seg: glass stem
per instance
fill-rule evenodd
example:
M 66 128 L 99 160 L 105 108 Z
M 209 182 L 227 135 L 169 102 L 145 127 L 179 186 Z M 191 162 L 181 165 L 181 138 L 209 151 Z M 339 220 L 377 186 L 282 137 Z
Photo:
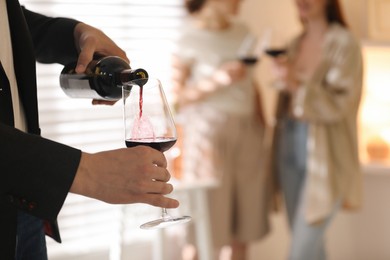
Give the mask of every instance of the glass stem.
M 166 208 L 161 208 L 162 210 L 162 217 L 164 220 L 170 218 L 170 216 L 169 216 Z

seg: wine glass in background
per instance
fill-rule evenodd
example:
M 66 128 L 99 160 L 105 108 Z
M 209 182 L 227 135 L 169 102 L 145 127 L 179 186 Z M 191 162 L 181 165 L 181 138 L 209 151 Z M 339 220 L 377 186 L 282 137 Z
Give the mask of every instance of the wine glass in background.
M 267 29 L 265 32 L 263 37 L 264 41 L 265 53 L 269 56 L 273 58 L 276 58 L 285 55 L 287 51 L 287 41 L 285 37 L 282 32 L 276 29 Z
M 125 130 L 125 143 L 127 147 L 134 147 L 140 145 L 148 146 L 162 152 L 169 150 L 176 142 L 177 138 L 177 134 L 174 122 L 161 83 L 158 79 L 141 79 L 132 81 L 128 84 L 122 87 L 122 94 Z M 192 218 L 188 216 L 173 217 L 168 214 L 166 209 L 162 207 L 162 216 L 158 219 L 146 223 L 140 226 L 144 229 L 163 228 L 175 224 L 189 222 Z
M 256 64 L 257 63 L 262 52 L 262 48 L 261 43 L 256 35 L 251 34 L 247 34 L 244 38 L 238 49 L 237 54 L 239 60 L 246 65 L 251 66 Z

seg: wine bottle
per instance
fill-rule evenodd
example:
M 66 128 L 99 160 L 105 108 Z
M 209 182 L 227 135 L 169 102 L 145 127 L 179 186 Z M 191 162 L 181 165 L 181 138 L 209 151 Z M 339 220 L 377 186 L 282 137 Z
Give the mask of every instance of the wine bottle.
M 69 97 L 76 98 L 85 98 L 105 100 L 119 100 L 122 96 L 122 92 L 121 87 L 126 84 L 129 84 L 131 81 L 143 79 L 147 82 L 148 74 L 144 69 L 131 69 L 130 65 L 124 60 L 115 56 L 96 57 L 89 63 L 84 73 L 78 74 L 75 72 L 76 62 L 66 65 L 63 69 L 60 75 L 60 85 L 62 89 Z

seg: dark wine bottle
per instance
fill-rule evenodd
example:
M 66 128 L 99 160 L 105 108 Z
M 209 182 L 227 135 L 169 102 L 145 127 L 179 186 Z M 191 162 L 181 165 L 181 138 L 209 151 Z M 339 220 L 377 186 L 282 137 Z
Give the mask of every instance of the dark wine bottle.
M 69 97 L 76 98 L 85 98 L 105 100 L 119 100 L 122 96 L 121 86 L 128 84 L 132 81 L 137 80 L 144 79 L 146 84 L 148 73 L 143 69 L 131 69 L 130 65 L 124 60 L 115 56 L 107 56 L 96 58 L 89 63 L 84 74 L 79 74 L 75 73 L 76 62 L 66 65 L 60 75 L 60 85 L 62 89 Z

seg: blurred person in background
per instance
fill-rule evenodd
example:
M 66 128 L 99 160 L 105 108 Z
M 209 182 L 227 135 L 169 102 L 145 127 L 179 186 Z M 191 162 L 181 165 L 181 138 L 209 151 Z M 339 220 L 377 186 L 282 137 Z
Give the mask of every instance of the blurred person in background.
M 250 32 L 246 26 L 234 19 L 240 4 L 240 0 L 187 0 L 185 5 L 190 15 L 188 22 L 184 25 L 177 43 L 177 48 L 173 60 L 174 73 L 173 80 L 179 121 L 183 128 L 183 178 L 206 180 L 216 178 L 219 183 L 218 187 L 209 190 L 208 197 L 210 211 L 212 240 L 215 250 L 215 259 L 217 259 L 221 248 L 226 245 L 231 247 L 232 259 L 246 259 L 247 243 L 260 239 L 268 232 L 267 201 L 262 158 L 263 150 L 263 136 L 265 124 L 258 91 L 253 78 L 252 69 L 239 61 L 238 50 L 243 40 Z
M 6 260 L 47 260 L 45 233 L 59 242 L 61 241 L 57 223 L 57 216 L 69 192 L 86 196 L 112 204 L 145 203 L 162 207 L 173 208 L 178 206 L 178 202 L 165 196 L 173 190 L 172 185 L 166 182 L 170 179 L 166 160 L 163 154 L 153 149 L 145 147 L 107 151 L 91 154 L 41 137 L 39 127 L 35 62 L 67 64 L 78 59 L 76 71 L 83 74 L 94 53 L 105 55 L 117 55 L 128 61 L 125 52 L 100 30 L 72 19 L 48 17 L 28 10 L 20 6 L 18 0 L 0 0 L 0 170 L 0 258 Z M 106 103 L 94 99 L 93 104 Z
M 275 70 L 278 76 L 277 84 L 279 91 L 274 138 L 274 146 L 273 175 L 278 179 L 285 203 L 292 235 L 291 245 L 288 260 L 326 260 L 324 234 L 336 212 L 341 208 L 356 209 L 361 206 L 362 196 L 362 180 L 358 153 L 357 132 L 357 116 L 362 90 L 362 62 L 361 49 L 358 41 L 348 29 L 338 0 L 295 0 L 303 30 L 290 44 L 286 55 L 274 59 Z

